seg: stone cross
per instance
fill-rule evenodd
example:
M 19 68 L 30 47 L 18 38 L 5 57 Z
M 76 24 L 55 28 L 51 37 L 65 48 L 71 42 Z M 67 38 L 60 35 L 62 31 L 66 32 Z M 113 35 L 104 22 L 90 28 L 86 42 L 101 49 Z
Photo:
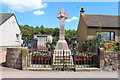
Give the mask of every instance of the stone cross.
M 60 21 L 60 27 L 59 40 L 65 40 L 65 34 L 64 23 L 65 19 L 69 18 L 67 17 L 69 16 L 65 13 L 64 8 L 61 8 L 61 10 L 57 15 L 57 17 Z
M 73 64 L 73 60 L 71 52 L 65 39 L 65 31 L 64 26 L 65 22 L 64 24 L 65 19 L 69 18 L 67 17 L 69 16 L 65 13 L 64 8 L 61 8 L 61 10 L 58 14 L 57 17 L 60 21 L 60 26 L 59 39 L 55 48 L 53 56 L 53 64 L 55 68 L 58 68 L 58 64 L 59 66 L 63 66 L 63 69 L 65 67 L 64 62 L 64 61 L 68 60 L 67 61 L 71 63 L 66 63 L 66 65 L 75 66 Z M 57 62 L 62 62 L 62 64 L 56 63 Z M 69 57 L 69 60 L 67 59 Z M 67 58 L 65 57 L 67 56 Z

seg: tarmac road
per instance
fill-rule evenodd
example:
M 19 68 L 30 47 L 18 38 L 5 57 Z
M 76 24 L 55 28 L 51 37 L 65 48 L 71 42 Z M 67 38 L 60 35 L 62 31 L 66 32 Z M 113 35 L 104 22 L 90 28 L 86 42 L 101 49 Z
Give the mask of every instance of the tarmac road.
M 64 72 L 60 71 L 25 71 L 19 70 L 8 68 L 2 67 L 2 78 L 118 78 L 118 71 L 81 71 L 77 72 L 65 71 Z

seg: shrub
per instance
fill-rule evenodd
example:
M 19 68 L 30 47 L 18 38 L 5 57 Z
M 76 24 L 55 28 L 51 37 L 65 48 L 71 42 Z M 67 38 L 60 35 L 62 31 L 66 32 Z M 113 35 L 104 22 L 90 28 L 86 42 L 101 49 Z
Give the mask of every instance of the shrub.
M 107 51 L 111 51 L 120 52 L 120 42 L 114 41 L 103 41 L 102 44 L 103 48 Z
M 33 51 L 32 56 L 45 57 L 51 57 L 52 56 L 51 53 L 50 53 L 46 51 L 42 51 L 38 52 L 34 52 Z
M 87 40 L 84 42 L 83 41 L 84 50 L 85 52 L 89 52 L 96 53 L 98 51 L 99 45 L 98 40 L 94 38 L 95 39 Z

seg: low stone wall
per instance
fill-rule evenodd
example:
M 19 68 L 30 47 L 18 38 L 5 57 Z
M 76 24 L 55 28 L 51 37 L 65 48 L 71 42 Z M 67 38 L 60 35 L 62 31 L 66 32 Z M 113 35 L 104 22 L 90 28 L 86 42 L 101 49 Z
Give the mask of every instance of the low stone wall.
M 116 52 L 105 52 L 102 48 L 100 51 L 100 69 L 103 70 L 111 71 L 112 70 L 116 70 L 117 72 L 118 68 L 118 64 L 119 66 L 118 61 L 118 54 L 120 53 Z
M 2 63 L 6 62 L 6 48 L 1 48 L 0 53 L 0 63 Z
M 26 69 L 27 65 L 27 57 L 26 57 L 28 53 L 28 48 L 22 47 L 13 47 L 15 48 L 11 47 L 13 48 L 7 48 L 6 62 L 6 64 L 5 62 L 6 67 L 18 69 Z

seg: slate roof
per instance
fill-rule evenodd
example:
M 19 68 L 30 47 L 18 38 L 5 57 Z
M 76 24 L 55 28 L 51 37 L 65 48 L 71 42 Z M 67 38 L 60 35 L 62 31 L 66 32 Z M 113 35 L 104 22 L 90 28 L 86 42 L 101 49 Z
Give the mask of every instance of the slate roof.
M 47 36 L 51 36 L 53 35 L 49 35 L 41 34 L 37 34 L 33 36 L 41 36 L 42 37 Z
M 2 24 L 12 16 L 15 14 L 11 13 L 0 13 L 0 26 Z
M 116 28 L 120 28 L 120 26 L 118 24 L 118 16 L 116 15 L 99 15 L 89 14 L 86 14 L 82 15 L 83 18 L 88 27 L 98 27 L 98 26 L 100 23 L 102 27 Z M 119 15 L 119 17 L 120 17 L 120 16 Z

